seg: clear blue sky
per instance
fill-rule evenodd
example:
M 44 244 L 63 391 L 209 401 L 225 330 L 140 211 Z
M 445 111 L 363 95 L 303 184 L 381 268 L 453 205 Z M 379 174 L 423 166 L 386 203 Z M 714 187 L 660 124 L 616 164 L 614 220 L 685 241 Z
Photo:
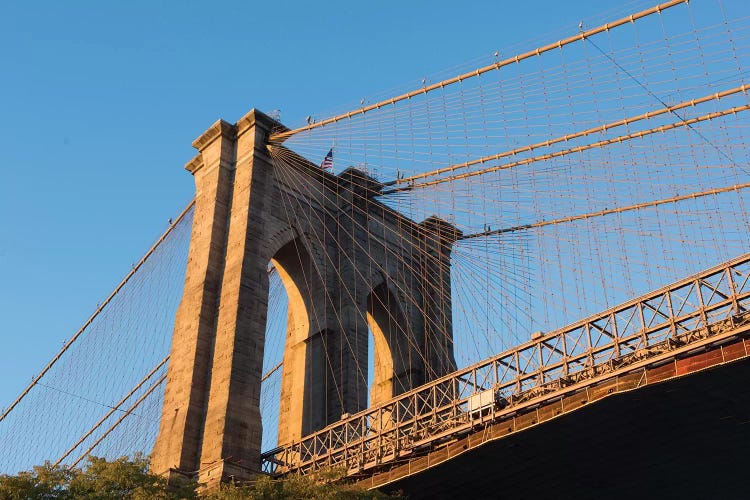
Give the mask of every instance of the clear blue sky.
M 194 194 L 192 179 L 181 167 L 195 154 L 189 143 L 219 117 L 233 122 L 251 108 L 282 111 L 282 121 L 294 126 L 310 113 L 323 118 L 328 110 L 337 110 L 397 87 L 402 89 L 429 76 L 532 39 L 554 41 L 558 34 L 575 32 L 578 22 L 612 7 L 596 0 L 524 2 L 496 1 L 472 2 L 464 8 L 454 1 L 332 2 L 235 2 L 151 1 L 69 1 L 3 2 L 0 12 L 0 319 L 0 406 L 6 406 L 93 310 Z

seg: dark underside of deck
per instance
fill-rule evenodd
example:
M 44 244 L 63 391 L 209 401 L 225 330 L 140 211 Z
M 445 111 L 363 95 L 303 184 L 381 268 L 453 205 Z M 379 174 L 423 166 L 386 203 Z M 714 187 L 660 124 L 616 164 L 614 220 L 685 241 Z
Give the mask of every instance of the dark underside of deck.
M 547 422 L 483 445 L 419 473 L 381 488 L 384 492 L 402 490 L 410 499 L 433 498 L 577 498 L 750 498 L 750 358 L 628 392 L 614 395 Z

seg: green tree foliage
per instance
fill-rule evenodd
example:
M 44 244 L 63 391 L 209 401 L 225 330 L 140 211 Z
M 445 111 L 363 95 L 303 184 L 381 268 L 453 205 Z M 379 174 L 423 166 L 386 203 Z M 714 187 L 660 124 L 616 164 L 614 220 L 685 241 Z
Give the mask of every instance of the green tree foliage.
M 148 461 L 141 455 L 137 455 L 131 460 L 125 456 L 113 461 L 89 456 L 87 467 L 81 469 L 75 468 L 55 467 L 49 463 L 35 467 L 30 471 L 20 473 L 16 476 L 0 475 L 0 500 L 32 500 L 83 499 L 87 500 L 122 499 L 142 500 L 149 499 L 198 499 L 192 485 L 168 489 L 164 478 L 148 473 Z
M 40 499 L 70 498 L 67 489 L 71 480 L 76 476 L 75 471 L 69 471 L 65 469 L 54 467 L 47 463 L 42 466 L 35 466 L 32 471 L 22 472 L 16 476 L 0 475 L 0 499 L 5 500 Z
M 209 500 L 274 500 L 278 499 L 291 500 L 305 499 L 318 500 L 380 500 L 405 498 L 400 496 L 390 496 L 376 490 L 369 491 L 355 485 L 341 481 L 344 477 L 343 471 L 335 470 L 329 470 L 315 474 L 302 476 L 298 475 L 293 475 L 280 479 L 272 479 L 266 476 L 261 477 L 252 484 L 243 486 L 235 485 L 223 485 L 221 489 L 209 496 Z
M 295 475 L 276 480 L 264 476 L 248 485 L 223 485 L 220 490 L 206 495 L 200 495 L 195 491 L 196 483 L 167 486 L 165 479 L 148 471 L 148 460 L 141 455 L 137 455 L 131 459 L 124 457 L 111 461 L 101 458 L 89 457 L 87 466 L 81 469 L 53 466 L 49 463 L 15 475 L 0 475 L 0 500 L 61 500 L 74 499 L 95 500 L 116 499 L 139 500 L 151 499 L 164 500 L 241 500 L 302 499 L 331 500 L 400 499 L 375 491 L 368 491 L 343 481 L 344 475 L 341 471 L 326 471 L 314 475 L 300 476 Z

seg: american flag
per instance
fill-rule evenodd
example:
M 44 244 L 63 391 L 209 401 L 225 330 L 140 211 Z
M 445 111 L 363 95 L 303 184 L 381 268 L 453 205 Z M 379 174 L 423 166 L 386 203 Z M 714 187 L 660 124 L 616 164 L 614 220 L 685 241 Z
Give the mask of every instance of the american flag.
M 331 148 L 325 157 L 320 166 L 320 168 L 324 170 L 328 170 L 333 168 L 333 148 Z

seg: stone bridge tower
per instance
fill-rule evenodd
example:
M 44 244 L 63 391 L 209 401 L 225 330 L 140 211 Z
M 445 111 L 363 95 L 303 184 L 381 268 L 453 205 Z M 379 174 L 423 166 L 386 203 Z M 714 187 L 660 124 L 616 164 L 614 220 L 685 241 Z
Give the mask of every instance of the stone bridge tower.
M 374 337 L 375 371 L 370 395 L 372 405 L 454 370 L 451 314 L 450 251 L 460 233 L 452 226 L 434 216 L 418 224 L 375 200 L 383 185 L 354 168 L 337 175 L 326 172 L 282 146 L 269 144 L 269 134 L 283 126 L 254 109 L 234 125 L 219 120 L 193 143 L 200 153 L 186 165 L 196 182 L 196 203 L 184 290 L 176 318 L 159 433 L 152 453 L 151 468 L 155 473 L 190 477 L 210 486 L 228 478 L 247 479 L 259 472 L 262 428 L 259 406 L 269 286 L 269 262 L 277 269 L 289 297 L 286 344 L 282 372 L 278 441 L 282 445 L 367 407 L 367 336 Z

